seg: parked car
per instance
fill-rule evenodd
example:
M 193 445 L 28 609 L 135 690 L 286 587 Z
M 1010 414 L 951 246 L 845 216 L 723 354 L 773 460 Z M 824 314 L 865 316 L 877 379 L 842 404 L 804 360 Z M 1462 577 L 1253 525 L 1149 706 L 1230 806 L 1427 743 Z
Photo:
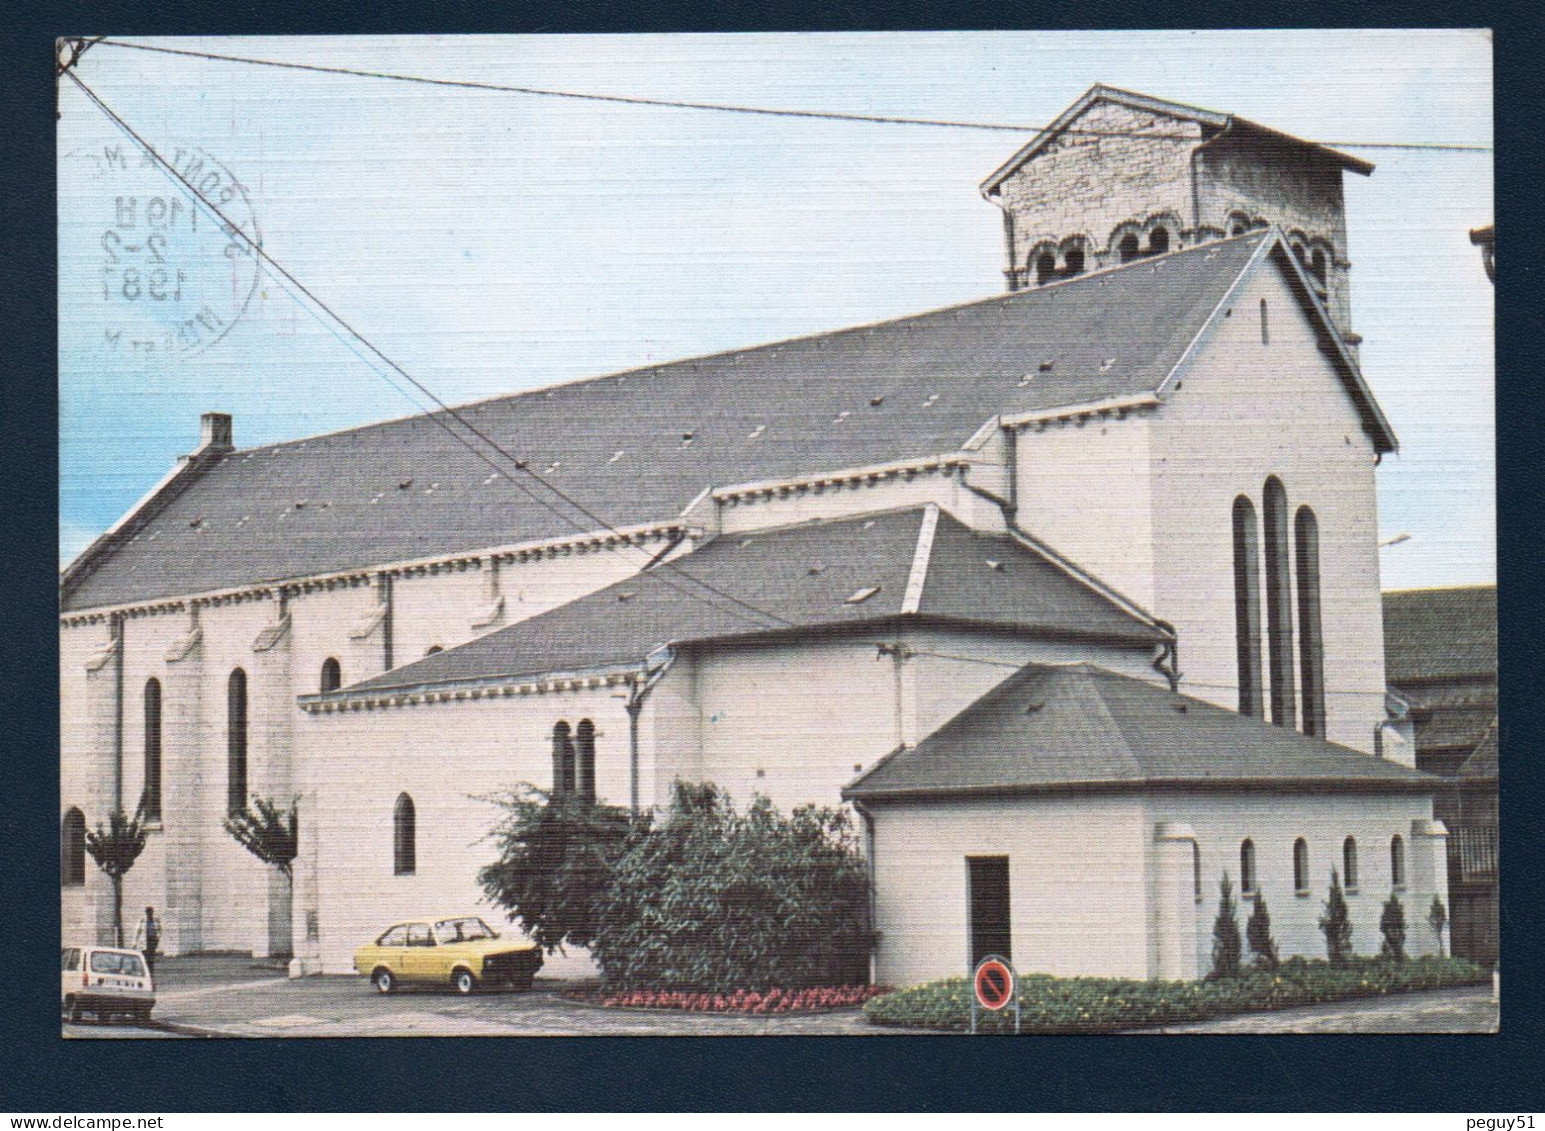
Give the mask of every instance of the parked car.
M 535 974 L 544 962 L 539 946 L 529 940 L 504 940 L 479 917 L 463 915 L 406 920 L 388 927 L 374 942 L 357 949 L 354 958 L 354 970 L 369 977 L 378 992 L 386 995 L 402 984 L 450 985 L 460 994 L 470 994 L 480 986 L 505 986 L 517 989 L 529 989 Z
M 132 949 L 95 946 L 70 946 L 61 949 L 61 1007 L 72 1022 L 79 1022 L 85 1012 L 93 1012 L 99 1021 L 109 1021 L 114 1014 L 124 1014 L 142 1023 L 148 1021 L 156 1001 L 153 978 L 142 952 Z

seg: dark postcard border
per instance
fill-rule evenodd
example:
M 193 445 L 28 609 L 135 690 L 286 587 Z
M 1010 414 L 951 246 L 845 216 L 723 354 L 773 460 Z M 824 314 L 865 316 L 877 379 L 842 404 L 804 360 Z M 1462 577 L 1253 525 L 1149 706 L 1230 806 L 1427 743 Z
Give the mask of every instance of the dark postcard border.
M 1540 347 L 1539 201 L 1540 35 L 1525 6 L 1481 3 L 1296 4 L 1284 13 L 1197 0 L 1175 4 L 1099 2 L 1017 9 L 978 0 L 792 6 L 781 10 L 672 0 L 632 11 L 600 0 L 517 8 L 487 0 L 456 5 L 448 17 L 415 0 L 353 5 L 162 3 L 93 0 L 70 6 L 26 0 L 8 11 L 0 95 L 8 139 L 3 167 L 4 250 L 0 415 L 7 477 L 1 534 L 6 583 L 0 656 L 4 727 L 0 781 L 4 954 L 0 1004 L 10 1060 L 0 1079 L 0 1112 L 94 1113 L 247 1110 L 1328 1110 L 1500 1112 L 1536 1108 L 1542 994 L 1528 972 L 1541 970 L 1540 871 L 1534 805 L 1541 797 L 1541 592 Z M 485 1039 L 64 1042 L 55 1021 L 52 958 L 57 941 L 57 448 L 53 36 L 61 34 L 215 34 L 744 30 L 921 30 L 959 28 L 1346 26 L 1371 18 L 1388 27 L 1463 26 L 1496 28 L 1498 212 L 1505 232 L 1504 287 L 1498 293 L 1498 408 L 1504 853 L 1503 948 L 1509 967 L 1500 1037 L 1211 1037 L 963 1040 L 954 1038 L 493 1040 Z

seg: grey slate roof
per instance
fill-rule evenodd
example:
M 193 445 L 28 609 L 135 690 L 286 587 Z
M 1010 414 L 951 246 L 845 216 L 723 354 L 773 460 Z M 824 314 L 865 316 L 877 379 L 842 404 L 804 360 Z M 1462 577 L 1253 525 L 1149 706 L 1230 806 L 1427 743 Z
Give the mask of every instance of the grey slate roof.
M 1327 146 L 1288 135 L 1235 115 L 1220 113 L 1096 83 L 985 180 L 980 187 L 989 196 L 1011 175 L 1044 148 L 1092 105 L 1101 101 L 1113 102 L 1136 109 L 1193 121 L 1203 126 L 1208 138 L 1231 126 L 1237 131 L 1248 132 L 1326 159 L 1335 165 L 1366 176 L 1375 169 L 1372 163 Z
M 674 518 L 706 488 L 809 474 L 957 451 L 991 418 L 1155 391 L 1270 233 L 1256 232 L 1048 286 L 875 325 L 627 372 L 473 404 L 458 411 L 613 527 Z M 423 415 L 308 439 L 235 452 L 215 462 L 186 491 L 64 586 L 65 611 L 237 587 L 572 534 L 595 525 L 577 518 L 527 474 L 488 481 L 491 469 Z M 544 509 L 515 484 L 554 503 L 565 516 Z
M 676 570 L 655 568 L 561 607 L 346 688 L 340 696 L 432 685 L 586 670 L 611 665 L 636 665 L 659 646 L 796 629 L 833 628 L 886 621 L 900 616 L 927 508 L 921 507 L 852 519 L 814 523 L 748 535 L 724 535 L 675 561 Z M 1151 645 L 1162 633 L 1096 594 L 1038 555 L 1006 537 L 979 535 L 940 513 L 917 617 L 996 626 L 1026 633 Z M 690 576 L 778 617 L 782 623 L 756 615 L 690 583 Z M 876 585 L 879 591 L 859 603 L 848 603 L 848 597 Z
M 1220 788 L 1431 790 L 1441 779 L 1357 751 L 1287 730 L 1088 664 L 1063 667 L 1031 665 L 1019 671 L 916 746 L 895 751 L 847 786 L 842 796 L 862 800 L 1008 794 L 1075 789 Z
M 1487 675 L 1494 677 L 1498 670 L 1497 643 L 1497 598 L 1495 585 L 1385 592 L 1383 600 L 1386 681 L 1396 686 Z

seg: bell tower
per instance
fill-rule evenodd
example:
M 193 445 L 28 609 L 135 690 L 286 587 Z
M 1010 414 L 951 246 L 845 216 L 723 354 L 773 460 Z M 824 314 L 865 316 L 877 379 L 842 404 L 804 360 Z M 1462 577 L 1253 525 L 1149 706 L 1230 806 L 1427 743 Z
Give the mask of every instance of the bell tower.
M 1367 176 L 1374 166 L 1350 155 L 1231 116 L 1096 84 L 980 185 L 983 195 L 1003 211 L 1006 255 L 1005 277 L 1010 291 L 1045 285 L 1056 280 L 1273 225 L 1280 228 L 1344 340 L 1353 348 L 1361 340 L 1351 329 L 1349 270 L 1342 178 L 1344 169 Z

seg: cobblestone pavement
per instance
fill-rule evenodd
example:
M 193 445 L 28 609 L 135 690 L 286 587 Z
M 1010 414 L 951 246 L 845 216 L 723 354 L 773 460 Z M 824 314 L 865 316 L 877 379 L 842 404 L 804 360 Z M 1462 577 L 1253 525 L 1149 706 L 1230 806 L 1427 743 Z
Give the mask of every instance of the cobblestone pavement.
M 1490 987 L 1477 986 L 1406 994 L 1385 998 L 1364 999 L 1267 1013 L 1248 1014 L 1225 1019 L 1164 1027 L 1162 1033 L 1215 1033 L 1220 1034 L 1313 1033 L 1497 1033 L 1501 1007 L 1492 999 Z
M 561 981 L 540 979 L 530 993 L 488 992 L 460 998 L 447 990 L 411 989 L 388 996 L 378 995 L 362 977 L 327 976 L 290 980 L 279 970 L 245 957 L 201 956 L 162 960 L 157 966 L 158 1000 L 151 1029 L 116 1026 L 64 1025 L 64 1035 L 75 1038 L 183 1035 L 252 1037 L 605 1035 L 876 1036 L 937 1035 L 926 1030 L 871 1027 L 856 1007 L 815 1014 L 767 1017 L 603 1008 L 560 997 Z M 1485 986 L 1348 1002 L 1140 1031 L 1144 1033 L 1485 1033 L 1497 1031 L 1499 1010 Z

